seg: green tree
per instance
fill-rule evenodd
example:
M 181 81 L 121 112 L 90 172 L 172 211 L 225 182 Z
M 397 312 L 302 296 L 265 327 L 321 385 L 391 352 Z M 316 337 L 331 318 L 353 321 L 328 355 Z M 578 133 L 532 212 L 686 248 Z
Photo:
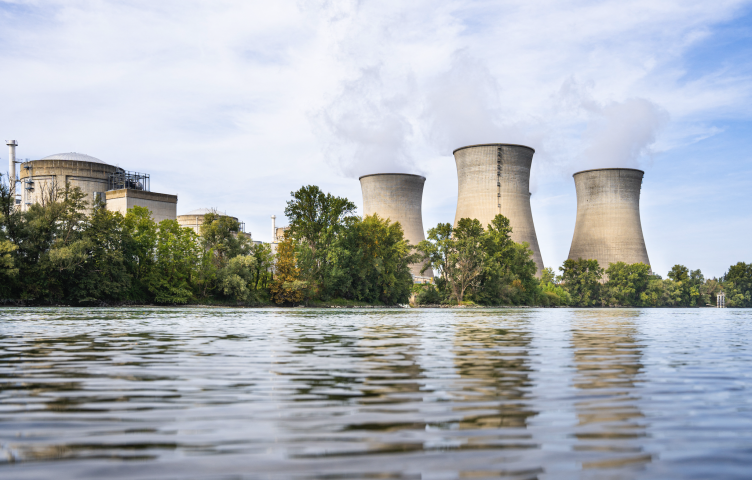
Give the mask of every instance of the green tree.
M 541 285 L 550 284 L 557 284 L 556 276 L 555 272 L 552 267 L 545 267 L 542 272 L 540 281 Z
M 611 305 L 634 306 L 639 306 L 643 304 L 642 294 L 647 290 L 651 275 L 649 266 L 642 263 L 628 264 L 624 262 L 617 262 L 609 265 L 605 272 L 608 279 L 603 288 L 603 302 Z
M 255 289 L 253 289 L 253 279 L 256 266 L 256 259 L 250 255 L 239 255 L 230 259 L 225 267 L 220 270 L 219 277 L 219 286 L 223 295 L 240 302 L 251 302 L 256 300 L 255 293 Z
M 699 269 L 691 271 L 686 267 L 682 265 L 675 265 L 668 274 L 669 280 L 674 283 L 664 283 L 669 293 L 669 304 L 679 306 L 697 306 L 706 304 L 709 300 L 708 296 L 702 294 L 702 287 L 705 282 L 704 277 Z
M 391 305 L 408 302 L 411 292 L 413 281 L 409 265 L 418 261 L 419 256 L 411 253 L 411 248 L 405 239 L 401 225 L 381 218 L 377 215 L 373 215 L 351 221 L 338 237 L 330 249 L 331 277 L 331 295 L 344 298 Z
M 17 247 L 7 240 L 0 239 L 0 298 L 10 298 L 12 294 L 12 283 L 18 275 L 19 269 L 15 267 L 15 260 L 13 254 Z
M 295 254 L 295 244 L 293 238 L 287 237 L 277 245 L 277 257 L 275 267 L 275 275 L 270 287 L 271 299 L 278 304 L 292 304 L 299 303 L 304 299 L 307 286 L 306 282 L 300 279 L 300 271 L 297 265 Z
M 483 235 L 483 248 L 487 255 L 485 261 L 484 271 L 480 284 L 472 291 L 472 297 L 480 303 L 489 304 L 534 304 L 539 294 L 539 283 L 535 276 L 537 268 L 532 258 L 532 252 L 526 243 L 516 243 L 511 239 L 512 229 L 508 218 L 498 213 L 488 226 Z
M 462 218 L 458 222 L 457 228 L 453 228 L 450 224 L 438 224 L 436 228 L 429 229 L 427 240 L 420 242 L 417 248 L 421 255 L 421 260 L 426 262 L 425 270 L 430 267 L 440 274 L 442 280 L 441 285 L 449 289 L 450 296 L 461 304 L 468 289 L 479 286 L 486 263 L 487 254 L 484 248 L 483 227 L 477 219 Z
M 122 246 L 124 259 L 126 268 L 131 278 L 131 285 L 125 296 L 128 300 L 145 302 L 153 300 L 153 294 L 149 289 L 150 280 L 156 263 L 156 254 L 158 231 L 157 225 L 152 218 L 151 213 L 146 207 L 134 206 L 128 210 L 123 220 L 122 232 L 123 236 Z
M 683 282 L 689 280 L 689 272 L 688 268 L 682 265 L 677 264 L 672 267 L 667 276 L 675 282 Z
M 186 303 L 193 298 L 192 287 L 196 278 L 199 256 L 199 249 L 198 240 L 192 228 L 182 228 L 176 220 L 164 220 L 159 223 L 157 238 L 155 264 L 151 272 L 148 282 L 149 291 L 153 294 L 156 302 L 162 303 L 179 304 Z
M 123 229 L 123 216 L 119 213 L 106 210 L 103 205 L 98 205 L 88 218 L 88 223 L 81 233 L 80 238 L 73 246 L 81 249 L 80 253 L 85 257 L 83 263 L 76 269 L 72 273 L 68 298 L 71 302 L 79 304 L 118 301 L 123 300 L 130 288 L 131 276 L 125 263 L 123 243 L 124 234 Z
M 752 263 L 748 264 L 739 261 L 737 264 L 730 266 L 728 271 L 722 278 L 722 284 L 726 294 L 726 304 L 730 307 L 752 307 Z
M 603 274 L 603 270 L 598 264 L 597 260 L 589 259 L 580 259 L 576 260 L 568 259 L 564 263 L 559 269 L 562 273 L 562 284 L 571 296 L 573 304 L 579 306 L 593 306 L 599 301 L 601 286 L 601 281 Z
M 253 277 L 253 281 L 254 289 L 258 291 L 263 289 L 267 289 L 272 278 L 272 274 L 271 272 L 274 266 L 274 258 L 269 244 L 260 243 L 252 247 L 252 254 L 255 260 L 254 265 L 255 269 Z
M 347 199 L 323 193 L 318 187 L 309 185 L 291 193 L 293 199 L 287 202 L 285 213 L 289 221 L 289 228 L 285 235 L 294 239 L 299 251 L 296 257 L 303 276 L 308 283 L 311 294 L 317 298 L 330 289 L 330 261 L 329 250 L 339 234 L 354 220 L 355 205 Z

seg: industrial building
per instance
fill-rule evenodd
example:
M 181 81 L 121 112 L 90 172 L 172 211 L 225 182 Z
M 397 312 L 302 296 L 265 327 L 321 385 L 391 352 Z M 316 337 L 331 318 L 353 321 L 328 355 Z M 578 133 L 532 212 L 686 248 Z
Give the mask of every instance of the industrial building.
M 153 220 L 158 223 L 164 220 L 176 220 L 177 195 L 165 194 L 136 189 L 122 188 L 123 189 L 109 190 L 105 192 L 106 202 L 106 209 L 113 211 L 117 211 L 124 215 L 127 213 L 127 210 L 135 206 L 146 207 L 151 211 Z
M 181 226 L 193 229 L 197 235 L 200 235 L 200 228 L 203 224 L 205 215 L 211 213 L 216 214 L 222 217 L 227 217 L 238 222 L 240 233 L 249 236 L 251 234 L 245 232 L 245 223 L 239 221 L 237 217 L 231 216 L 214 208 L 200 208 L 177 217 L 177 221 Z
M 627 168 L 605 168 L 578 172 L 573 175 L 576 189 L 577 201 L 577 213 L 574 233 L 568 258 L 573 260 L 584 259 L 595 259 L 603 269 L 607 268 L 609 264 L 621 261 L 629 264 L 638 263 L 650 264 L 641 226 L 639 202 L 644 171 Z
M 422 218 L 422 203 L 423 189 L 426 178 L 420 175 L 393 173 L 381 173 L 361 176 L 360 180 L 363 198 L 363 217 L 377 213 L 379 217 L 400 223 L 406 239 L 413 247 L 425 239 Z M 410 270 L 415 281 L 419 283 L 431 282 L 433 278 L 433 272 L 429 267 L 425 272 L 421 273 L 424 263 L 410 265 Z
M 36 160 L 28 160 L 21 162 L 15 161 L 15 149 L 18 144 L 14 139 L 5 142 L 9 147 L 9 175 L 11 188 L 15 189 L 16 203 L 24 211 L 35 203 L 43 203 L 55 197 L 56 193 L 65 189 L 67 185 L 80 188 L 85 195 L 89 213 L 98 200 L 106 205 L 107 209 L 125 214 L 128 208 L 139 206 L 149 208 L 155 221 L 176 218 L 177 195 L 150 192 L 150 175 L 127 171 L 119 167 L 108 164 L 97 158 L 84 154 L 75 152 L 55 154 Z M 16 165 L 21 166 L 17 176 Z
M 501 214 L 509 219 L 512 230 L 511 239 L 517 243 L 527 242 L 533 254 L 539 278 L 544 267 L 536 234 L 531 210 L 529 186 L 531 165 L 535 150 L 527 146 L 495 143 L 491 144 L 473 145 L 459 148 L 453 151 L 456 163 L 458 178 L 458 199 L 454 227 L 461 218 L 473 218 L 479 220 L 485 229 L 497 214 Z

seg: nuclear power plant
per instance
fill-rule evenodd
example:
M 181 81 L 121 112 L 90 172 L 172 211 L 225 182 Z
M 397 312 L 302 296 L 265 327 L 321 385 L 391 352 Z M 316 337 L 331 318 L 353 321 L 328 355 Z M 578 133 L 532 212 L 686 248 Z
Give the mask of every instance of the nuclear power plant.
M 584 259 L 595 259 L 603 269 L 608 268 L 609 264 L 618 262 L 650 264 L 641 226 L 639 202 L 644 171 L 626 168 L 605 168 L 578 172 L 573 175 L 576 189 L 577 201 L 577 211 L 575 229 L 568 258 L 573 260 Z
M 383 219 L 389 219 L 393 222 L 399 222 L 404 232 L 405 239 L 409 241 L 410 245 L 414 246 L 425 239 L 422 218 L 422 203 L 423 189 L 426 178 L 419 175 L 395 173 L 380 173 L 361 176 L 360 180 L 363 198 L 363 216 L 376 214 Z M 416 281 L 429 281 L 433 279 L 433 273 L 430 268 L 421 273 L 424 264 L 414 264 L 409 267 Z
M 497 214 L 501 214 L 509 219 L 512 230 L 511 239 L 517 243 L 527 242 L 533 253 L 533 258 L 537 267 L 537 274 L 539 278 L 544 267 L 536 234 L 531 210 L 529 186 L 531 165 L 535 150 L 527 146 L 497 143 L 467 146 L 454 150 L 458 179 L 458 196 L 456 213 L 454 222 L 455 228 L 461 218 L 471 218 L 479 220 L 485 229 Z
M 150 174 L 131 172 L 88 155 L 74 152 L 50 155 L 38 160 L 17 161 L 16 156 L 17 140 L 5 140 L 9 150 L 8 181 L 17 209 L 24 211 L 34 204 L 53 200 L 57 194 L 68 186 L 80 188 L 86 197 L 89 212 L 97 205 L 126 214 L 133 206 L 148 207 L 156 223 L 169 218 L 199 233 L 206 213 L 228 214 L 212 209 L 202 208 L 177 216 L 177 195 L 151 192 Z M 454 226 L 463 218 L 478 219 L 485 229 L 499 213 L 508 218 L 512 229 L 511 240 L 528 243 L 539 277 L 544 267 L 532 215 L 529 186 L 534 149 L 523 145 L 495 143 L 465 146 L 454 150 L 458 181 L 458 195 Z M 596 259 L 603 268 L 617 262 L 650 264 L 641 226 L 639 202 L 644 171 L 628 168 L 606 168 L 582 171 L 574 174 L 577 199 L 577 213 L 574 233 L 568 259 Z M 425 239 L 422 217 L 422 197 L 426 178 L 420 175 L 396 173 L 375 173 L 359 177 L 363 198 L 363 216 L 377 214 L 381 217 L 401 224 L 406 239 L 413 247 Z M 416 282 L 432 281 L 434 272 L 429 269 L 421 273 L 424 264 L 413 264 L 410 270 Z M 272 216 L 272 250 L 284 238 L 286 227 L 276 227 L 276 216 Z M 244 222 L 239 222 L 241 233 L 246 235 Z
M 147 207 L 151 210 L 154 220 L 158 222 L 165 219 L 176 219 L 177 195 L 162 194 L 150 191 L 150 175 L 126 171 L 119 167 L 108 164 L 97 158 L 84 154 L 72 152 L 51 155 L 38 160 L 28 160 L 20 163 L 20 198 L 17 202 L 22 210 L 27 210 L 33 203 L 42 203 L 51 199 L 68 185 L 72 187 L 79 187 L 86 197 L 89 212 L 98 200 L 108 209 L 125 214 L 128 208 L 135 206 Z M 17 142 L 13 144 L 8 143 L 12 159 Z M 9 176 L 15 177 L 14 168 L 9 170 Z M 18 195 L 18 187 L 12 182 Z

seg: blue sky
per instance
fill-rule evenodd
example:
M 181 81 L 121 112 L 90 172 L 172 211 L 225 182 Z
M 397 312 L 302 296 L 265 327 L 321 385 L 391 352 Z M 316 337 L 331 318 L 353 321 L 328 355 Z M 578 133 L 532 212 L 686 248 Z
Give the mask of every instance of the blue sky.
M 495 142 L 522 143 L 536 148 L 531 189 L 534 218 L 545 265 L 558 267 L 568 255 L 577 204 L 571 174 L 584 168 L 619 166 L 645 169 L 642 199 L 643 228 L 653 269 L 663 275 L 676 262 L 716 277 L 737 261 L 752 262 L 752 40 L 752 1 L 525 1 L 391 0 L 159 1 L 0 1 L 0 91 L 3 97 L 0 133 L 19 142 L 20 158 L 39 158 L 57 152 L 79 151 L 128 169 L 152 173 L 152 190 L 179 194 L 178 213 L 213 206 L 239 217 L 258 240 L 270 240 L 270 214 L 281 216 L 290 192 L 309 182 L 361 204 L 358 175 L 388 171 L 425 174 L 424 228 L 454 219 L 457 185 L 452 150 L 465 144 Z

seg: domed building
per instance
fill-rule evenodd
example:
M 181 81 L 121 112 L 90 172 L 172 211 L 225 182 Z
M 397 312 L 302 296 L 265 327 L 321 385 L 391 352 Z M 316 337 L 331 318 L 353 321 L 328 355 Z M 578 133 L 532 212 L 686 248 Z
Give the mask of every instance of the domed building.
M 222 212 L 212 208 L 200 208 L 181 215 L 177 216 L 177 221 L 181 226 L 193 229 L 197 235 L 201 235 L 201 227 L 204 222 L 204 215 L 211 213 L 216 214 L 222 217 L 227 217 L 238 222 L 240 233 L 250 237 L 250 233 L 245 232 L 245 223 L 239 221 L 237 217 L 227 215 L 226 212 Z
M 51 155 L 38 160 L 33 160 L 22 162 L 19 174 L 21 201 L 21 208 L 25 210 L 35 203 L 45 203 L 56 197 L 56 191 L 64 190 L 67 183 L 72 187 L 79 187 L 85 194 L 89 213 L 98 200 L 105 203 L 108 210 L 117 211 L 125 215 L 127 209 L 137 206 L 149 208 L 156 223 L 165 219 L 176 219 L 177 195 L 162 194 L 150 191 L 150 175 L 126 171 L 119 167 L 108 164 L 97 158 L 81 153 L 71 152 Z
M 72 152 L 51 155 L 38 160 L 27 161 L 21 164 L 19 175 L 21 186 L 22 208 L 27 209 L 32 203 L 45 203 L 54 197 L 55 190 L 65 190 L 66 183 L 70 183 L 71 187 L 79 187 L 87 195 L 86 199 L 91 206 L 96 198 L 102 197 L 104 202 L 103 192 L 107 191 L 108 179 L 120 169 L 108 164 L 94 157 L 84 154 Z

